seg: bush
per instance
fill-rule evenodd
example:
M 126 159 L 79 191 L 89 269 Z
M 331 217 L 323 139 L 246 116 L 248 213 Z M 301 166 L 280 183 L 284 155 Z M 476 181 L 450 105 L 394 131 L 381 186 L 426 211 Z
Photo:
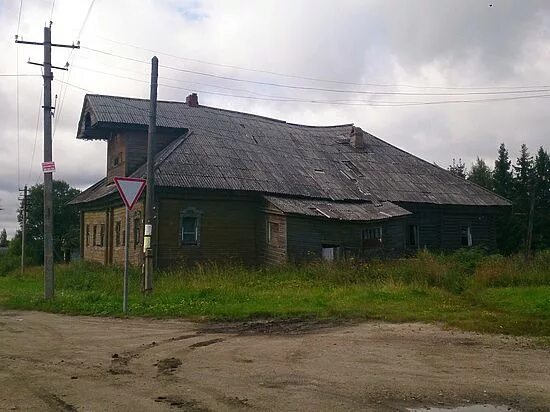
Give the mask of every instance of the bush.
M 19 267 L 20 263 L 20 258 L 16 256 L 14 256 L 10 254 L 5 254 L 7 255 L 1 255 L 0 258 L 0 276 L 5 276 Z

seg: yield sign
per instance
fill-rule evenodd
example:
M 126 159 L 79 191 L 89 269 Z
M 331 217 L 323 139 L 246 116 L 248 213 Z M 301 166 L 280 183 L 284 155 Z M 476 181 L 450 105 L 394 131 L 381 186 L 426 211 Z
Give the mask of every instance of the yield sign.
M 132 209 L 142 193 L 144 189 L 146 184 L 146 180 L 139 178 L 119 177 L 115 177 L 114 180 L 122 199 L 129 210 L 133 210 Z

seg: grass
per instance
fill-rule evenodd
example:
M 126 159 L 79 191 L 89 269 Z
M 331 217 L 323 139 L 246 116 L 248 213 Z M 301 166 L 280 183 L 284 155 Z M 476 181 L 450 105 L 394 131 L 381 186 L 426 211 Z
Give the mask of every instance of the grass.
M 392 261 L 375 261 L 364 264 L 349 262 L 334 264 L 313 263 L 300 266 L 292 265 L 252 270 L 237 266 L 223 266 L 212 264 L 155 273 L 155 292 L 146 298 L 139 293 L 139 273 L 131 271 L 129 309 L 132 316 L 167 317 L 182 317 L 194 319 L 237 320 L 260 318 L 380 319 L 395 322 L 411 321 L 438 322 L 467 330 L 504 333 L 513 335 L 550 336 L 550 251 L 543 251 L 527 264 L 521 257 L 486 256 L 479 250 L 462 250 L 449 255 L 420 252 L 417 257 Z M 50 302 L 43 299 L 42 268 L 30 268 L 22 277 L 16 270 L 0 276 L 0 306 L 7 308 L 36 310 L 72 314 L 103 315 L 121 315 L 122 269 L 83 262 L 56 266 L 56 298 Z

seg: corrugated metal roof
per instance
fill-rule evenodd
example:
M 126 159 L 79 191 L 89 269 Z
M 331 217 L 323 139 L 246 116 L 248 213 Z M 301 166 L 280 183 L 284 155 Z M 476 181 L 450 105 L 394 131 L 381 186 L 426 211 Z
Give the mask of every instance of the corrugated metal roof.
M 370 221 L 387 219 L 411 214 L 410 212 L 390 202 L 382 202 L 377 205 L 370 202 L 341 202 L 313 199 L 302 199 L 271 196 L 263 196 L 266 200 L 286 214 L 295 214 L 330 219 L 350 221 Z
M 494 206 L 509 205 L 508 201 L 435 165 L 420 159 L 365 132 L 366 148 L 358 151 L 348 143 L 352 125 L 320 127 L 298 125 L 254 115 L 202 106 L 192 107 L 180 102 L 158 102 L 158 126 L 185 129 L 191 132 L 175 141 L 157 155 L 155 173 L 156 185 L 179 188 L 200 188 L 262 192 L 267 194 L 353 201 L 377 199 L 392 202 L 417 202 L 439 204 Z M 86 95 L 83 107 L 91 113 L 92 127 L 133 126 L 147 127 L 149 100 L 97 95 Z M 108 194 L 104 189 L 97 188 L 83 192 L 75 203 L 91 201 Z M 133 174 L 142 178 L 145 174 L 145 167 L 141 167 Z M 83 136 L 84 109 L 78 133 Z

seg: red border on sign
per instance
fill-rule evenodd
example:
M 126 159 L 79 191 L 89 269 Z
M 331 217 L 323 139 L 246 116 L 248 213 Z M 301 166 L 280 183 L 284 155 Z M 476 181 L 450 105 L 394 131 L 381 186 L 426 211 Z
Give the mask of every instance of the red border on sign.
M 114 177 L 114 181 L 117 188 L 122 199 L 127 208 L 131 211 L 140 197 L 146 185 L 146 180 L 142 178 L 119 177 Z M 131 204 L 128 201 L 118 181 L 128 181 L 141 182 L 142 184 L 135 198 Z

